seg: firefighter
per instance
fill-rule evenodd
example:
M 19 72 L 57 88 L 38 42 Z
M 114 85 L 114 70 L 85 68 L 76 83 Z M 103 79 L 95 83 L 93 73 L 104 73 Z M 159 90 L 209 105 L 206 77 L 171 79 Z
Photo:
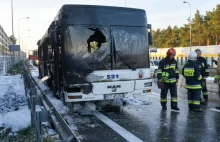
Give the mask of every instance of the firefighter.
M 157 75 L 158 81 L 164 83 L 163 88 L 161 88 L 161 102 L 162 110 L 167 110 L 167 105 L 166 107 L 167 101 L 167 96 L 168 90 L 170 90 L 171 98 L 171 109 L 175 110 L 179 110 L 178 106 L 177 105 L 178 100 L 177 99 L 177 87 L 176 83 L 178 82 L 179 77 L 179 73 L 178 69 L 177 62 L 174 57 L 176 54 L 176 52 L 174 48 L 170 48 L 167 52 L 167 56 L 159 62 L 159 66 L 157 71 Z
M 214 83 L 217 83 L 219 88 L 219 99 L 220 97 L 220 74 L 219 74 L 216 72 L 215 78 L 216 82 Z M 213 62 L 217 65 L 218 65 L 218 61 L 220 61 L 220 52 L 218 55 L 218 60 L 213 60 Z M 215 106 L 217 107 L 215 108 L 220 110 L 220 103 L 219 106 Z M 217 67 L 218 69 L 218 66 Z
M 206 79 L 209 75 L 209 72 L 207 63 L 205 58 L 201 56 L 201 52 L 202 53 L 200 49 L 196 49 L 195 51 L 197 54 L 197 62 L 199 65 L 199 69 L 200 67 L 201 74 L 203 78 L 201 82 L 202 87 L 203 97 L 206 103 L 208 100 L 208 92 L 206 84 Z M 203 103 L 202 100 L 202 98 L 200 99 L 201 103 Z
M 200 100 L 202 85 L 201 87 L 202 76 L 200 72 L 200 70 L 196 60 L 197 60 L 197 53 L 193 51 L 194 52 L 190 52 L 188 56 L 188 60 L 186 64 L 184 66 L 182 70 L 182 75 L 185 77 L 186 81 L 186 86 L 185 86 L 188 91 L 187 90 L 188 98 L 188 105 L 190 110 L 197 111 L 202 111 L 202 109 L 200 107 Z

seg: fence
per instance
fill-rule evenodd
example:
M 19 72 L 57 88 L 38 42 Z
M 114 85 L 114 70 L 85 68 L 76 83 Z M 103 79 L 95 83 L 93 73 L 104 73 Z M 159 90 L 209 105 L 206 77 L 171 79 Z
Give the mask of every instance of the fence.
M 14 56 L 13 53 L 3 50 L 0 50 L 0 75 L 5 75 L 10 68 L 15 67 L 13 66 L 19 62 L 19 52 L 14 52 Z M 20 61 L 24 60 L 26 56 L 26 54 L 25 53 L 21 51 L 20 56 Z
M 191 51 L 194 51 L 196 49 L 200 49 L 202 52 L 202 56 L 206 58 L 208 64 L 212 67 L 214 66 L 214 63 L 211 61 L 214 59 L 218 59 L 218 53 L 220 53 L 220 45 L 215 45 L 211 46 L 195 46 L 191 47 Z M 177 47 L 175 48 L 176 52 L 176 57 L 175 57 L 177 60 L 179 65 L 184 65 L 187 60 L 187 57 L 190 52 L 190 47 Z M 166 57 L 166 53 L 169 48 L 159 48 L 158 47 L 157 52 L 150 52 L 150 59 L 153 60 L 160 60 L 165 57 Z

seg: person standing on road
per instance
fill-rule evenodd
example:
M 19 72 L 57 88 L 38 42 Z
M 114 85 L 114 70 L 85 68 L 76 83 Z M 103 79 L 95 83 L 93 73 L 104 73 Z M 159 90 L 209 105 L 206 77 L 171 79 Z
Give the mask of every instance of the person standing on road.
M 208 92 L 206 83 L 206 79 L 209 75 L 209 72 L 207 62 L 205 58 L 201 56 L 201 52 L 202 53 L 200 49 L 196 49 L 195 51 L 197 54 L 197 62 L 199 65 L 199 69 L 200 67 L 201 74 L 203 78 L 201 83 L 202 87 L 203 97 L 206 103 L 208 100 Z M 202 98 L 200 99 L 201 103 L 203 103 L 202 100 Z
M 219 92 L 219 99 L 220 97 L 220 74 L 216 72 L 215 79 L 216 82 L 214 82 L 218 84 Z M 219 68 L 218 65 L 218 61 L 220 61 L 220 52 L 218 55 L 218 60 L 213 60 L 213 61 L 217 66 L 217 68 Z M 220 103 L 219 106 L 216 106 L 216 109 L 220 110 Z
M 174 57 L 176 54 L 176 52 L 174 48 L 170 48 L 167 52 L 167 56 L 159 62 L 159 66 L 157 72 L 157 77 L 159 82 L 162 83 L 163 83 L 163 88 L 161 88 L 161 105 L 163 110 L 167 110 L 167 105 L 166 107 L 167 101 L 167 94 L 169 89 L 170 89 L 171 99 L 171 109 L 175 110 L 179 110 L 178 106 L 177 105 L 178 100 L 177 99 L 177 87 L 176 83 L 178 82 L 179 77 L 179 73 L 178 69 L 177 62 Z
M 193 51 L 194 52 L 190 52 L 188 56 L 188 60 L 186 64 L 184 66 L 182 70 L 182 75 L 185 77 L 186 81 L 186 86 L 188 97 L 188 105 L 190 110 L 197 111 L 202 111 L 202 109 L 200 107 L 200 100 L 202 85 L 201 87 L 202 76 L 196 60 L 197 60 L 197 53 Z

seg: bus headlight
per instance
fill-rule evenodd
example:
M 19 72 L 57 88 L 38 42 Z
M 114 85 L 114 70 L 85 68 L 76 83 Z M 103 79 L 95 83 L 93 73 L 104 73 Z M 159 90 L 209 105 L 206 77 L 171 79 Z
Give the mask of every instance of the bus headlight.
M 152 86 L 152 82 L 145 82 L 144 85 L 144 87 L 151 87 Z

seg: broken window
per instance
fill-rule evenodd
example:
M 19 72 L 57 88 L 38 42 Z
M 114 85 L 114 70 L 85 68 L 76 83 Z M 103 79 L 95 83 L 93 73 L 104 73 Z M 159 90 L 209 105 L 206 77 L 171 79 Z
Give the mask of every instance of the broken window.
M 65 66 L 66 70 L 71 70 L 75 72 L 90 72 L 94 70 L 104 70 L 111 69 L 111 62 L 109 62 L 111 48 L 110 50 L 110 42 L 106 39 L 110 39 L 110 29 L 109 27 L 101 26 L 86 26 L 80 25 L 82 26 L 69 26 L 66 31 L 64 36 L 64 40 L 65 60 L 64 58 Z M 81 70 L 86 70 L 84 71 Z
M 96 29 L 90 28 L 87 29 L 94 31 L 94 34 L 89 37 L 87 41 L 88 45 L 88 51 L 89 53 L 93 53 L 99 50 L 101 46 L 102 43 L 106 42 L 106 38 L 102 32 L 97 28 Z

